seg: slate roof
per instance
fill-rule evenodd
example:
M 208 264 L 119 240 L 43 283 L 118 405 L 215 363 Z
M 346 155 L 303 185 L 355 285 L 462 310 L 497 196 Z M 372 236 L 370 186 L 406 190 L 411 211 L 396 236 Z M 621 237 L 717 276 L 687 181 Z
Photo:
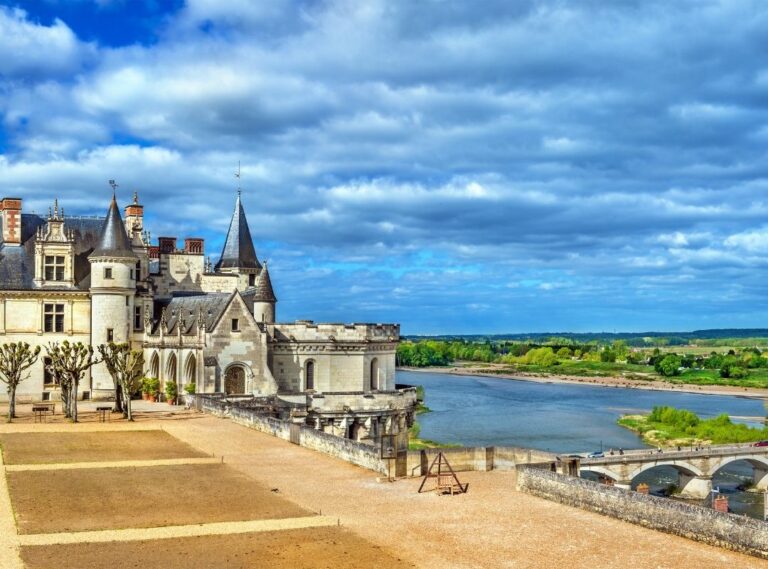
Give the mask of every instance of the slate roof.
M 89 257 L 108 257 L 131 258 L 137 258 L 132 249 L 131 243 L 120 215 L 114 194 L 101 233 L 98 244 Z
M 215 266 L 215 271 L 224 268 L 237 268 L 260 269 L 261 266 L 257 258 L 244 210 L 241 203 L 240 196 L 238 195 L 234 211 L 220 259 Z
M 168 300 L 161 300 L 156 302 L 155 313 L 158 317 L 157 321 L 153 327 L 153 332 L 159 327 L 159 315 L 164 307 L 168 330 L 168 333 L 177 333 L 176 327 L 182 315 L 185 323 L 181 333 L 188 333 L 196 328 L 198 316 L 202 310 L 206 330 L 211 330 L 223 313 L 233 295 L 232 293 L 208 293 L 204 294 L 179 294 Z
M 22 242 L 21 246 L 9 246 L 2 243 L 2 221 L 0 217 L 0 290 L 28 290 L 33 288 L 35 260 L 35 235 L 38 227 L 47 225 L 47 220 L 38 214 L 22 214 L 21 235 Z M 73 231 L 75 238 L 75 256 L 74 267 L 75 285 L 77 289 L 86 290 L 90 287 L 90 264 L 87 258 L 98 242 L 104 219 L 99 217 L 66 217 L 64 223 L 65 232 Z
M 248 295 L 250 302 L 249 306 L 253 312 L 253 302 L 268 302 L 273 303 L 277 302 L 271 282 L 266 262 L 256 279 L 254 286 L 244 291 L 243 294 L 244 298 Z

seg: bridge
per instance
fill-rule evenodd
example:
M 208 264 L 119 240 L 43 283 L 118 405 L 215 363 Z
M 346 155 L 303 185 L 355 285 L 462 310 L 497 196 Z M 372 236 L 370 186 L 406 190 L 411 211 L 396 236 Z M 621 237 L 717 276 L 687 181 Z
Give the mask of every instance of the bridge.
M 695 450 L 666 451 L 660 452 L 648 449 L 627 451 L 623 454 L 607 455 L 601 458 L 581 459 L 580 472 L 591 472 L 611 480 L 615 486 L 631 489 L 633 480 L 640 474 L 655 467 L 668 466 L 677 470 L 679 479 L 678 484 L 682 497 L 701 499 L 708 497 L 712 490 L 712 477 L 724 466 L 737 461 L 745 461 L 753 467 L 753 483 L 759 489 L 768 489 L 768 447 L 723 445 L 707 447 Z

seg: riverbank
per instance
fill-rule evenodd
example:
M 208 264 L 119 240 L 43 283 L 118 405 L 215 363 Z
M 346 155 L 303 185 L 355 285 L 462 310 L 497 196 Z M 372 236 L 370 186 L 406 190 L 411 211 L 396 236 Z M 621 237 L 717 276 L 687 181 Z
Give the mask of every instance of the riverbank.
M 761 399 L 768 399 L 768 389 L 717 385 L 697 385 L 677 383 L 660 380 L 629 379 L 621 376 L 573 376 L 557 374 L 530 373 L 520 372 L 507 372 L 502 364 L 482 364 L 465 366 L 459 365 L 440 367 L 428 367 L 424 368 L 406 367 L 397 368 L 406 371 L 428 373 L 440 373 L 453 375 L 476 376 L 542 383 L 557 383 L 577 385 L 591 385 L 605 387 L 623 388 L 696 394 L 747 397 Z

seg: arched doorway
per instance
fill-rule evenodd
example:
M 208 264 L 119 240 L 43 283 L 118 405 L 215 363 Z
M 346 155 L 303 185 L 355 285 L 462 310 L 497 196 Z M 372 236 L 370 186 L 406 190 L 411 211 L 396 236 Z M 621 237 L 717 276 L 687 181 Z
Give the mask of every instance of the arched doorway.
M 315 362 L 312 360 L 308 360 L 305 365 L 305 390 L 315 390 Z
M 244 368 L 238 365 L 233 365 L 226 370 L 225 377 L 225 392 L 227 395 L 236 394 L 245 394 L 245 372 Z
M 379 365 L 378 358 L 373 358 L 370 363 L 370 367 L 369 390 L 379 390 Z
M 149 377 L 155 378 L 159 378 L 159 366 L 160 368 L 159 356 L 157 352 L 153 352 L 153 353 L 150 359 L 149 373 Z

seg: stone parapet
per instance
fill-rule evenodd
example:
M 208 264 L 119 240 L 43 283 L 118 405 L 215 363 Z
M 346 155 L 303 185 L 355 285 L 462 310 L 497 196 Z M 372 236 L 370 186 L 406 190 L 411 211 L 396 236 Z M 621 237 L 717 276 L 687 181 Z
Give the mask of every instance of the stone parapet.
M 273 337 L 278 341 L 321 342 L 352 342 L 369 341 L 398 342 L 400 335 L 400 328 L 398 324 L 381 324 L 361 323 L 349 324 L 321 323 L 317 324 L 312 321 L 299 321 L 289 324 L 275 324 L 270 326 Z
M 566 476 L 543 469 L 529 466 L 519 466 L 517 470 L 517 488 L 521 491 L 563 504 L 588 510 L 636 524 L 713 545 L 763 558 L 768 560 L 768 526 L 765 522 L 673 500 L 639 493 L 597 483 L 579 478 Z

